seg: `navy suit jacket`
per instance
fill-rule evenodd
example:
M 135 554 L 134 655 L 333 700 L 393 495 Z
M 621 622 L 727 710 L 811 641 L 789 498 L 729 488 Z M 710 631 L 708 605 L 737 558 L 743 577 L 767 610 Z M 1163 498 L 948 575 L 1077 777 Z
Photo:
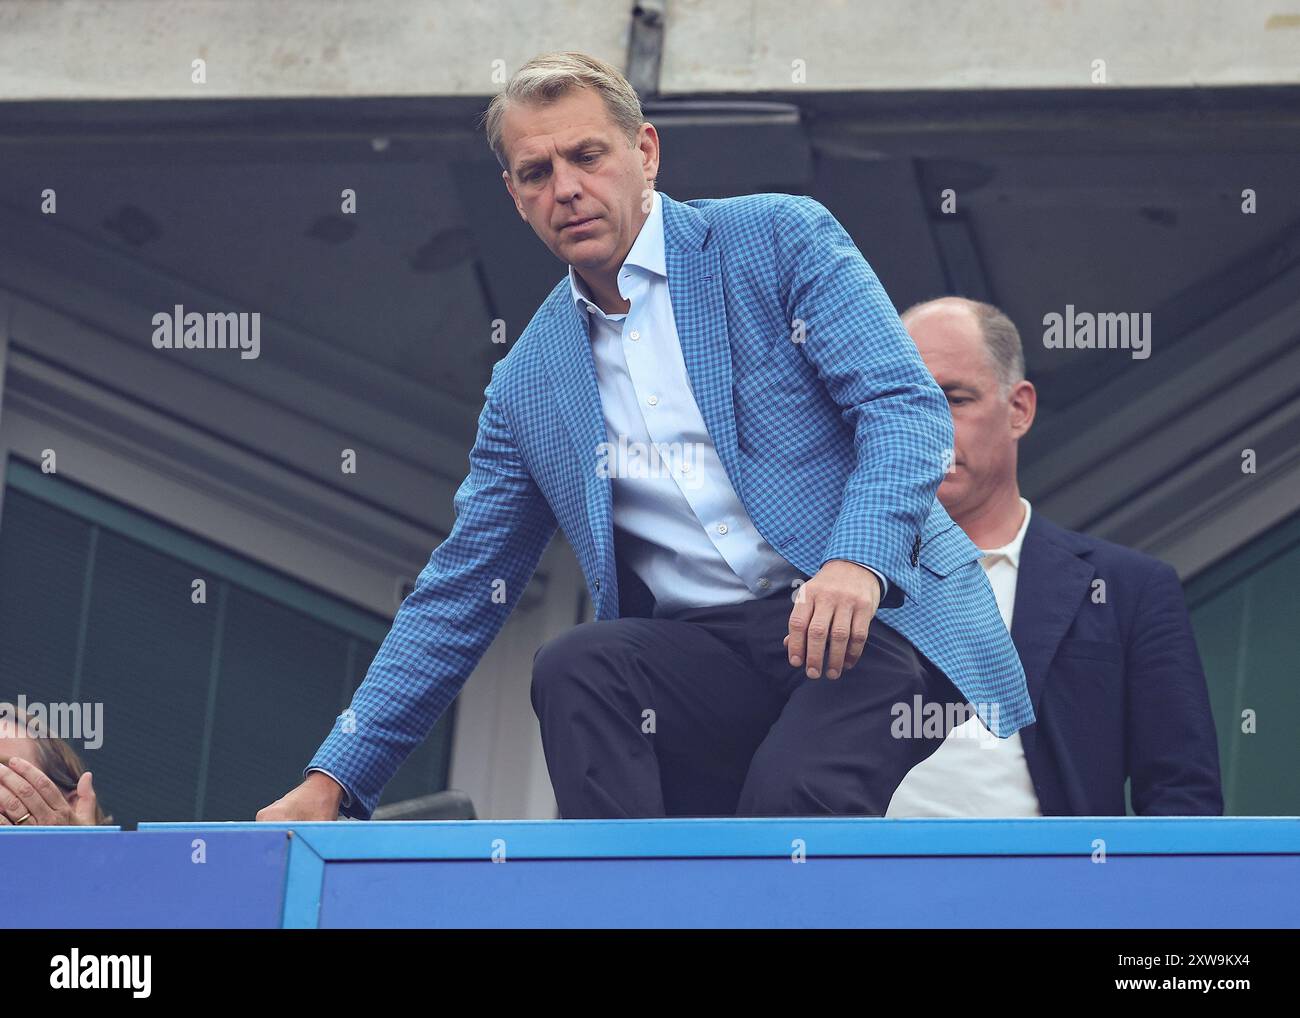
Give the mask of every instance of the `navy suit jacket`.
M 1178 575 L 1167 563 L 1128 548 L 1059 527 L 1034 510 L 1022 545 L 1011 634 L 1022 660 L 1037 721 L 1020 731 L 1026 757 L 1043 815 L 1125 815 L 1125 778 L 1131 778 L 1132 807 L 1138 815 L 1220 815 L 1223 811 L 1217 742 L 1205 679 Z

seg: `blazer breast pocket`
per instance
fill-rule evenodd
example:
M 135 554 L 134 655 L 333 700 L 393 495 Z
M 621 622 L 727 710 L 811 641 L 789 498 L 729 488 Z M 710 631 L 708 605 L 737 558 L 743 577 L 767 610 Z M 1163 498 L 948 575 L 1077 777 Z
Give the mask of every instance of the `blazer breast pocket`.
M 1118 642 L 1070 638 L 1061 640 L 1056 653 L 1057 658 L 1082 659 L 1119 665 L 1123 663 L 1123 651 Z

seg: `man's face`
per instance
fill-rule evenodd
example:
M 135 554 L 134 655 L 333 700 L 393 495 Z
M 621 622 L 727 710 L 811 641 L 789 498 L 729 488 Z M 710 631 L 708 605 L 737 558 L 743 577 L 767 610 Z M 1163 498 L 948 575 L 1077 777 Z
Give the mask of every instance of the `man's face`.
M 549 105 L 510 105 L 502 120 L 502 143 L 509 167 L 502 175 L 520 213 L 556 257 L 582 271 L 615 273 L 624 260 L 648 212 L 649 181 L 657 176 L 659 144 L 653 125 L 641 124 L 637 145 L 630 146 L 625 135 L 616 127 L 596 90 L 575 88 Z M 590 219 L 586 225 L 568 226 L 572 221 Z
M 943 303 L 926 307 L 908 316 L 905 323 L 930 373 L 947 396 L 954 425 L 954 463 L 938 489 L 937 498 L 953 517 L 959 517 L 987 501 L 992 494 L 1015 483 L 1017 442 L 1032 423 L 1034 403 L 1033 386 L 1027 382 L 1018 382 L 1006 396 L 1001 393 L 998 379 L 974 314 L 964 306 Z

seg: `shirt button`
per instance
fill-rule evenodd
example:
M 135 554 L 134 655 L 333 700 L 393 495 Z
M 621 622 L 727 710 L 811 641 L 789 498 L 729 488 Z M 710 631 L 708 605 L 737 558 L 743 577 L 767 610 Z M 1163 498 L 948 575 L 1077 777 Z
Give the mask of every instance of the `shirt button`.
M 640 339 L 640 334 L 638 330 L 634 330 L 630 332 L 629 337 L 632 341 L 636 341 Z
M 765 577 L 758 579 L 758 586 L 762 589 L 767 589 L 770 585 L 770 580 Z
M 587 312 L 590 314 L 595 312 L 595 307 L 591 304 L 587 304 L 586 307 Z
M 692 468 L 690 463 L 681 463 L 681 471 L 684 473 L 689 473 Z
M 650 395 L 647 399 L 648 404 L 653 407 L 658 405 L 659 399 L 656 395 Z
M 724 536 L 728 533 L 729 529 L 727 524 L 723 523 L 717 525 L 717 531 L 720 535 L 724 535 Z

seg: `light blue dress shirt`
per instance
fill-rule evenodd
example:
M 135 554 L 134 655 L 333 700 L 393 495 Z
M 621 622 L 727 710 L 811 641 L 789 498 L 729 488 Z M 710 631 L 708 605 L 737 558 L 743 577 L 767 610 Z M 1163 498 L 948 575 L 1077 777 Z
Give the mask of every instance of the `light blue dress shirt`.
M 655 617 L 665 617 L 690 608 L 733 604 L 794 587 L 805 576 L 764 541 L 746 513 L 719 458 L 693 395 L 676 327 L 667 281 L 662 207 L 659 193 L 652 192 L 652 208 L 618 273 L 617 283 L 621 296 L 631 304 L 628 313 L 608 315 L 591 300 L 586 285 L 570 265 L 569 274 L 573 299 L 588 313 L 592 351 L 609 442 L 598 453 L 598 468 L 611 478 L 615 526 L 630 567 L 646 585 L 656 601 Z M 888 587 L 885 577 L 873 569 L 881 584 L 881 599 Z

